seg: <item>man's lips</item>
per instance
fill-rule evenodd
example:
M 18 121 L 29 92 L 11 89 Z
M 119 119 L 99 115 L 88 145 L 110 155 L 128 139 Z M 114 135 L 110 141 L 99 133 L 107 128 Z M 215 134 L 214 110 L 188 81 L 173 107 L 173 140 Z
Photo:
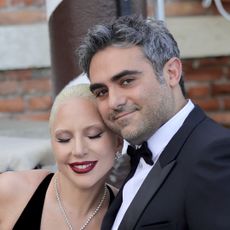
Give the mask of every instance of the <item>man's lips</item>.
M 115 116 L 114 116 L 113 120 L 117 120 L 121 118 L 126 117 L 126 116 L 131 114 L 135 111 L 128 111 L 130 112 L 126 112 L 120 113 Z
M 76 162 L 69 164 L 69 165 L 74 172 L 81 174 L 87 173 L 91 171 L 95 166 L 97 162 L 98 161 L 84 161 L 82 162 Z

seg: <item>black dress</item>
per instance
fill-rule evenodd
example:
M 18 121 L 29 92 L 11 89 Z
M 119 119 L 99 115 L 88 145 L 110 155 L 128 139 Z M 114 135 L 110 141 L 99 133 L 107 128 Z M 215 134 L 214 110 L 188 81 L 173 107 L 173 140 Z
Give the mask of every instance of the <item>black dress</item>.
M 47 189 L 51 180 L 53 176 L 53 172 L 52 174 L 47 175 L 44 179 L 40 184 L 33 195 L 24 209 L 22 213 L 14 226 L 13 230 L 40 230 L 40 226 L 41 222 L 44 201 Z M 109 206 L 114 199 L 114 195 L 110 187 L 108 186 L 107 186 L 109 193 L 110 197 L 110 201 Z

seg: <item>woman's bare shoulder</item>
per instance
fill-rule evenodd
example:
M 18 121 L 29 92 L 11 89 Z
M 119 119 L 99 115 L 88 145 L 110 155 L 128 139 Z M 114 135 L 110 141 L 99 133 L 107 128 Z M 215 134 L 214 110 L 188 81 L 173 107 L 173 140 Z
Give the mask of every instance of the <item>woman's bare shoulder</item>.
M 37 187 L 41 182 L 50 172 L 46 170 L 29 170 L 27 171 L 8 171 L 0 174 L 0 208 L 1 206 L 0 213 L 0 229 L 10 229 L 18 218 L 31 197 L 35 191 Z
M 24 194 L 34 189 L 35 189 L 45 176 L 49 174 L 49 171 L 45 170 L 29 170 L 25 171 L 8 171 L 0 174 L 0 202 L 3 202 L 9 199 L 14 199 L 17 194 L 16 198 L 21 192 Z

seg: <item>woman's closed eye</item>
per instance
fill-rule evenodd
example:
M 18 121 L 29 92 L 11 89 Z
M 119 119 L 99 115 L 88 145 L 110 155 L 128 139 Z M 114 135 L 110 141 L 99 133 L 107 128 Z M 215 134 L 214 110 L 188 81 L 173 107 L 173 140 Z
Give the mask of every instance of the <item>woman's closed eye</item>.
M 96 139 L 101 137 L 103 132 L 100 132 L 100 133 L 92 135 L 89 135 L 88 138 L 91 139 Z
M 55 133 L 55 137 L 54 135 L 56 141 L 60 143 L 68 143 L 71 139 L 73 136 L 71 133 L 65 130 L 60 129 L 59 131 L 58 129 Z
M 70 140 L 70 138 L 66 139 L 62 138 L 57 138 L 57 142 L 62 143 L 68 143 Z

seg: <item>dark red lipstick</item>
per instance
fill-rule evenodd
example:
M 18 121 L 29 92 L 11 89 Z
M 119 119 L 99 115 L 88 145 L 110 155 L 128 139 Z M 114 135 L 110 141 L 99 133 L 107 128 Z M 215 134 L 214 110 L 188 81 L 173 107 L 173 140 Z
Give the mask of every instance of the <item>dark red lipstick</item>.
M 72 170 L 77 173 L 80 174 L 82 174 L 90 172 L 95 166 L 97 162 L 98 161 L 84 161 L 82 162 L 76 162 L 69 164 Z

